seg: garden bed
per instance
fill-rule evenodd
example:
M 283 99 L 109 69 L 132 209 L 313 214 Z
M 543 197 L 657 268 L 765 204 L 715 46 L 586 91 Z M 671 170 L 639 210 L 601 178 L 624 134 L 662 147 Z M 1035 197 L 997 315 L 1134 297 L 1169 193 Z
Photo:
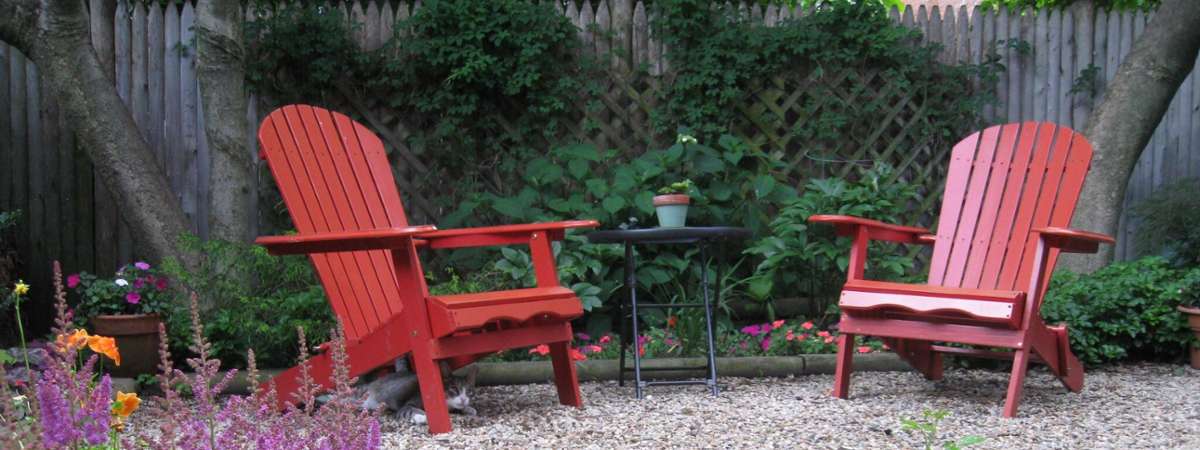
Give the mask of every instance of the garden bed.
M 634 400 L 632 386 L 620 387 L 613 381 L 582 384 L 586 408 L 580 410 L 559 406 L 551 385 L 480 387 L 473 402 L 480 414 L 476 417 L 453 416 L 454 432 L 430 436 L 424 428 L 401 423 L 392 417 L 384 418 L 384 445 L 389 448 L 567 448 L 583 447 L 698 448 L 724 447 L 813 448 L 922 448 L 923 440 L 901 429 L 901 418 L 920 416 L 924 409 L 948 411 L 938 430 L 946 439 L 975 435 L 985 439 L 977 448 L 1200 448 L 1200 404 L 1194 397 L 1200 382 L 1200 371 L 1173 365 L 1132 365 L 1088 372 L 1083 393 L 1071 395 L 1043 369 L 1031 370 L 1019 419 L 1004 419 L 999 416 L 1008 379 L 1008 371 L 948 370 L 944 382 L 928 382 L 913 372 L 864 373 L 855 376 L 850 401 L 829 398 L 831 375 L 809 375 L 782 379 L 722 377 L 723 393 L 714 399 L 701 387 L 652 387 L 644 401 Z

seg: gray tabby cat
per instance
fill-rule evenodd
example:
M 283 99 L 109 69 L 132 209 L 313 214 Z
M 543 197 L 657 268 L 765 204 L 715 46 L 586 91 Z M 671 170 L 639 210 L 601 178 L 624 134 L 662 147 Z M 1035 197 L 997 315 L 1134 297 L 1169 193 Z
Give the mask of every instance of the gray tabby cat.
M 409 369 L 406 357 L 400 357 L 395 362 L 395 372 L 380 376 L 363 387 L 366 392 L 366 396 L 362 404 L 363 409 L 377 409 L 383 407 L 395 411 L 400 418 L 415 424 L 426 424 L 427 420 L 423 407 L 416 374 Z M 478 369 L 475 365 L 467 367 L 462 375 L 455 375 L 449 371 L 449 367 L 443 362 L 441 366 L 446 402 L 450 411 L 472 416 L 478 413 L 470 404 L 470 397 L 473 393 Z

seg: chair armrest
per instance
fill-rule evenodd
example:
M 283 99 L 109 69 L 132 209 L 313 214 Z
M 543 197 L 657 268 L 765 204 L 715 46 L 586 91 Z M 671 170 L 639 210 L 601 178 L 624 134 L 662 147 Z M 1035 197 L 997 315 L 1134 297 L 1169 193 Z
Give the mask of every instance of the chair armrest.
M 1098 251 L 1099 244 L 1104 243 L 1111 244 L 1115 243 L 1115 238 L 1103 234 L 1058 227 L 1042 227 L 1031 230 L 1041 235 L 1048 247 L 1057 248 L 1064 252 L 1077 253 L 1094 253 Z
M 542 232 L 551 240 L 562 240 L 566 229 L 573 228 L 593 228 L 600 224 L 595 220 L 578 220 L 576 221 L 567 221 L 465 228 L 434 231 L 419 233 L 416 237 L 427 242 L 427 247 L 436 249 L 491 246 L 529 243 L 533 234 Z
M 833 224 L 839 236 L 853 236 L 860 227 L 867 229 L 869 239 L 905 243 L 931 245 L 935 240 L 930 231 L 924 228 L 890 224 L 874 220 L 851 216 L 837 215 L 813 215 L 808 218 L 808 222 Z
M 369 230 L 259 237 L 254 242 L 266 248 L 270 254 L 276 255 L 375 250 L 399 248 L 410 244 L 414 236 L 424 232 L 435 231 L 437 227 L 430 225 L 396 228 L 387 228 Z

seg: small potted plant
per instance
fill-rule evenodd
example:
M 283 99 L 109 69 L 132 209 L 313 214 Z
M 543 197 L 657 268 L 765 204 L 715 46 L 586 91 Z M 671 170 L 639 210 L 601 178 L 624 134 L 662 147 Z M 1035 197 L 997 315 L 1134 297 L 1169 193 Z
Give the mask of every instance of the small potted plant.
M 657 196 L 653 197 L 653 203 L 655 207 L 660 227 L 683 227 L 686 223 L 687 212 L 690 202 L 689 192 L 693 186 L 692 180 L 684 180 L 671 184 L 660 189 Z
M 1190 364 L 1192 368 L 1200 369 L 1200 277 L 1192 277 L 1196 279 L 1185 282 L 1181 292 L 1182 303 L 1177 308 L 1186 317 L 1189 327 L 1193 331 L 1194 339 L 1190 349 Z
M 163 321 L 162 316 L 171 294 L 167 278 L 156 271 L 147 262 L 136 262 L 118 270 L 113 278 L 101 278 L 85 272 L 69 275 L 66 280 L 68 288 L 72 289 L 80 298 L 76 308 L 76 323 L 84 324 L 90 321 L 94 334 L 114 337 L 123 356 L 121 365 L 108 371 L 116 376 L 127 377 L 155 373 L 158 361 L 159 339 L 158 330 Z

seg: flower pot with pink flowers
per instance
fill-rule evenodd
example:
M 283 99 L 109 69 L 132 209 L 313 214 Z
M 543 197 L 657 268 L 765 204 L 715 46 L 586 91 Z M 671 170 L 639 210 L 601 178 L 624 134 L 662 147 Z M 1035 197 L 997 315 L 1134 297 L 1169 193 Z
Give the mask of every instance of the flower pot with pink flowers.
M 147 262 L 138 262 L 121 267 L 112 278 L 102 278 L 86 272 L 69 275 L 66 280 L 68 286 L 78 297 L 75 309 L 75 321 L 81 325 L 90 323 L 93 333 L 114 337 L 123 356 L 121 364 L 108 371 L 115 376 L 126 377 L 155 373 L 159 357 L 159 325 L 163 323 L 163 314 L 171 296 L 168 278 L 158 272 Z

